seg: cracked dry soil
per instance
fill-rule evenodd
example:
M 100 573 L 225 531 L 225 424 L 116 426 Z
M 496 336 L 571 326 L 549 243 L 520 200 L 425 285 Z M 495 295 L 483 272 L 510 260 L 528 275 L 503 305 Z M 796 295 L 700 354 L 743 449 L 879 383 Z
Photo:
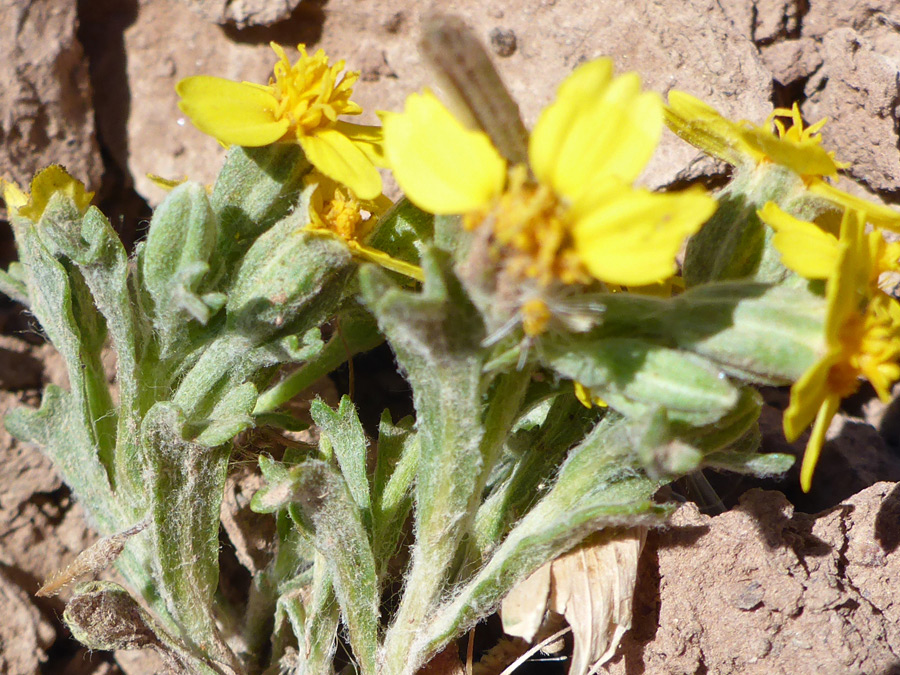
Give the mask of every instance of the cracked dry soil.
M 318 46 L 362 72 L 355 97 L 367 111 L 362 122 L 375 122 L 374 109 L 398 109 L 407 94 L 431 82 L 415 47 L 421 18 L 433 5 L 412 0 L 5 0 L 0 3 L 0 175 L 22 182 L 44 165 L 59 162 L 88 184 L 129 245 L 138 237 L 161 193 L 145 176 L 150 173 L 210 182 L 221 162 L 222 150 L 179 117 L 174 90 L 176 80 L 199 72 L 247 80 L 264 80 L 272 63 L 269 40 Z M 866 389 L 847 403 L 833 427 L 811 495 L 799 494 L 795 471 L 777 482 L 711 477 L 728 510 L 712 517 L 688 501 L 666 527 L 650 534 L 641 563 L 633 628 L 602 672 L 628 675 L 764 673 L 889 675 L 900 670 L 900 408 L 882 405 Z M 683 89 L 709 101 L 727 115 L 761 122 L 772 108 L 799 101 L 807 122 L 829 117 L 823 136 L 868 197 L 900 204 L 900 4 L 895 0 L 636 0 L 626 3 L 561 0 L 447 0 L 433 6 L 462 15 L 488 45 L 529 126 L 564 76 L 579 62 L 606 53 L 621 70 L 637 70 L 651 90 Z M 145 652 L 86 653 L 61 626 L 62 600 L 34 598 L 38 585 L 95 540 L 76 503 L 41 453 L 17 443 L 0 432 L 0 674 L 139 675 L 158 672 L 159 664 Z M 0 413 L 22 403 L 36 406 L 45 383 L 65 384 L 59 361 L 18 307 L 0 299 Z M 237 469 L 226 503 L 222 585 L 240 589 L 260 554 L 259 543 L 243 539 L 238 524 L 255 475 Z M 643 179 L 652 188 L 720 180 L 724 169 L 668 134 Z M 357 374 L 377 391 L 360 401 L 365 416 L 397 384 L 394 366 L 384 352 L 358 363 Z M 786 392 L 770 390 L 762 422 L 766 450 L 799 452 L 804 441 L 786 445 L 779 428 Z M 0 257 L 4 266 L 14 257 L 8 227 L 0 228 Z M 531 663 L 530 673 L 564 673 L 564 662 Z

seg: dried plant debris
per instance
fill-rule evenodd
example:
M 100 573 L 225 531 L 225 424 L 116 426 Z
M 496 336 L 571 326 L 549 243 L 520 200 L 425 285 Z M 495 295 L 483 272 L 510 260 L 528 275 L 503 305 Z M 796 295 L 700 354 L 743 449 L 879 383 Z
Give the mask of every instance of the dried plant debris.
M 562 615 L 571 627 L 574 637 L 574 647 L 569 671 L 570 675 L 585 675 L 611 658 L 624 634 L 631 626 L 633 596 L 640 554 L 646 538 L 646 528 L 632 528 L 624 531 L 607 531 L 594 535 L 571 551 L 546 564 L 517 586 L 503 600 L 501 612 L 505 632 L 532 643 L 551 613 Z

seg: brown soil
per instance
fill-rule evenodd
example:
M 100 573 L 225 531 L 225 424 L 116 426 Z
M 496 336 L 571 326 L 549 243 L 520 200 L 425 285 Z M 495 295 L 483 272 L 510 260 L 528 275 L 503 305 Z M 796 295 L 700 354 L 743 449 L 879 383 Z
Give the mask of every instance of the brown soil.
M 176 108 L 175 81 L 199 72 L 247 80 L 265 79 L 272 62 L 269 40 L 318 46 L 362 72 L 355 98 L 368 110 L 363 121 L 374 121 L 374 109 L 399 109 L 406 94 L 431 82 L 415 47 L 421 18 L 429 8 L 412 0 L 199 1 L 195 0 L 10 0 L 0 3 L 0 175 L 24 183 L 41 166 L 60 162 L 92 188 L 128 243 L 134 242 L 161 193 L 145 176 L 149 173 L 211 182 L 223 157 L 217 144 L 191 127 Z M 896 404 L 882 406 L 867 390 L 848 403 L 834 426 L 811 495 L 798 493 L 795 472 L 776 482 L 710 477 L 728 510 L 712 517 L 685 503 L 665 529 L 650 533 L 641 563 L 634 626 L 605 672 L 625 675 L 693 673 L 900 673 L 900 452 L 900 418 Z M 731 116 L 761 121 L 773 107 L 799 100 L 808 121 L 829 117 L 823 136 L 868 197 L 900 203 L 900 11 L 895 0 L 637 0 L 625 3 L 587 3 L 574 0 L 458 0 L 439 3 L 441 10 L 462 15 L 488 44 L 529 125 L 553 95 L 558 82 L 580 61 L 607 53 L 621 69 L 637 70 L 652 90 L 684 89 L 706 99 Z M 160 667 L 148 653 L 89 654 L 74 642 L 58 620 L 63 600 L 34 598 L 37 587 L 95 540 L 78 506 L 44 457 L 0 431 L 0 674 L 154 674 Z M 18 308 L 3 300 L 0 315 L 0 414 L 15 404 L 38 404 L 42 384 L 61 381 L 59 362 Z M 224 535 L 234 548 L 223 584 L 239 587 L 266 558 L 258 524 L 246 507 L 253 477 L 246 463 L 228 486 Z M 716 178 L 723 169 L 668 134 L 643 180 L 653 188 Z M 766 450 L 798 450 L 786 444 L 779 428 L 786 392 L 771 390 L 763 419 Z M 360 362 L 355 376 L 402 391 L 387 353 Z M 0 236 L 0 261 L 13 258 L 8 230 Z M 547 664 L 529 672 L 560 672 Z

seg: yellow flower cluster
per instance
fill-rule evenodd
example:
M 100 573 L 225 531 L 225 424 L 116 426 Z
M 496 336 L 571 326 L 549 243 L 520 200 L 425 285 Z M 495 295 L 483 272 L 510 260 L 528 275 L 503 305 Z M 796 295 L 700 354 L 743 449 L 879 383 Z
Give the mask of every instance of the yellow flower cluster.
M 529 166 L 509 164 L 484 133 L 466 128 L 429 92 L 408 97 L 404 113 L 384 117 L 386 156 L 398 183 L 412 202 L 435 214 L 463 214 L 468 229 L 489 228 L 495 256 L 503 258 L 502 273 L 524 283 L 520 307 L 524 331 L 531 336 L 544 332 L 551 318 L 552 287 L 599 282 L 620 285 L 647 285 L 665 280 L 676 272 L 675 258 L 685 239 L 699 229 L 717 207 L 715 201 L 699 188 L 664 195 L 632 186 L 658 144 L 663 124 L 662 102 L 655 94 L 641 91 L 639 78 L 633 72 L 614 78 L 611 60 L 599 59 L 580 66 L 560 86 L 556 100 L 543 111 L 531 135 L 528 148 Z
M 461 215 L 464 226 L 489 245 L 488 258 L 509 287 L 518 288 L 514 313 L 526 336 L 537 337 L 551 328 L 560 295 L 595 285 L 606 290 L 670 288 L 679 250 L 715 211 L 717 202 L 699 187 L 672 193 L 656 193 L 633 186 L 658 144 L 664 123 L 685 140 L 742 171 L 786 170 L 795 174 L 802 197 L 818 205 L 816 222 L 804 221 L 772 201 L 761 208 L 758 216 L 775 230 L 774 242 L 786 267 L 807 278 L 826 281 L 827 319 L 823 356 L 794 386 L 784 421 L 786 436 L 793 440 L 815 420 L 802 469 L 802 486 L 808 491 L 827 428 L 839 405 L 866 377 L 884 399 L 900 376 L 900 303 L 878 288 L 885 275 L 899 273 L 900 244 L 886 244 L 879 229 L 900 230 L 900 213 L 840 190 L 832 184 L 845 165 L 823 148 L 820 132 L 826 120 L 805 127 L 798 107 L 775 109 L 763 125 L 727 120 L 710 106 L 683 92 L 671 91 L 667 105 L 654 93 L 642 91 L 637 74 L 614 75 L 612 61 L 601 58 L 578 67 L 560 86 L 555 101 L 542 112 L 528 140 L 528 164 L 509 162 L 482 131 L 467 128 L 429 91 L 409 96 L 402 113 L 382 113 L 383 129 L 350 124 L 337 118 L 362 112 L 350 98 L 359 73 L 342 73 L 344 61 L 331 66 L 321 50 L 311 56 L 299 45 L 300 59 L 292 65 L 282 47 L 272 45 L 279 59 L 268 84 L 239 83 L 206 76 L 190 77 L 179 83 L 180 106 L 197 127 L 226 144 L 260 146 L 278 142 L 298 142 L 312 165 L 309 231 L 342 239 L 357 256 L 421 281 L 423 271 L 364 244 L 377 217 L 389 207 L 376 166 L 389 166 L 407 197 L 420 208 L 437 215 Z M 582 387 L 580 399 L 591 400 Z M 866 222 L 876 229 L 866 234 Z
M 38 223 L 52 196 L 59 192 L 71 198 L 78 210 L 83 213 L 87 210 L 94 196 L 94 192 L 88 192 L 83 184 L 72 176 L 60 165 L 51 165 L 36 174 L 30 186 L 30 193 L 25 192 L 13 182 L 0 179 L 0 192 L 8 209 L 13 210 L 19 215 Z
M 732 122 L 721 116 L 712 107 L 682 92 L 672 91 L 666 111 L 666 121 L 677 134 L 700 149 L 743 170 L 763 170 L 774 164 L 795 172 L 808 196 L 824 201 L 829 208 L 813 223 L 791 216 L 773 201 L 765 204 L 757 215 L 776 231 L 773 242 L 785 266 L 807 279 L 825 280 L 827 309 L 823 357 L 792 386 L 790 404 L 784 415 L 784 435 L 793 442 L 813 423 L 801 470 L 801 487 L 808 492 L 829 424 L 839 409 L 840 401 L 858 390 L 861 377 L 869 380 L 882 400 L 888 401 L 892 385 L 900 378 L 900 303 L 879 288 L 883 277 L 900 272 L 900 243 L 887 244 L 880 229 L 900 230 L 900 213 L 879 204 L 870 202 L 838 189 L 826 179 L 837 177 L 837 170 L 848 167 L 822 148 L 820 132 L 826 119 L 805 129 L 796 103 L 791 109 L 776 109 L 763 126 Z M 833 221 L 834 207 L 844 212 L 838 229 Z M 871 223 L 875 230 L 865 233 L 866 222 Z M 786 127 L 781 118 L 789 119 L 792 126 Z
M 800 178 L 807 193 L 841 209 L 847 208 L 866 213 L 867 221 L 881 227 L 900 230 L 900 213 L 884 206 L 867 201 L 839 189 L 825 179 L 837 177 L 839 169 L 846 168 L 846 164 L 836 161 L 833 153 L 822 148 L 819 132 L 828 120 L 821 120 L 805 129 L 797 104 L 790 109 L 776 108 L 763 125 L 756 126 L 746 122 L 735 122 L 723 117 L 711 106 L 683 92 L 673 90 L 669 95 L 665 112 L 666 124 L 680 137 L 712 156 L 722 160 L 741 170 L 765 169 L 769 165 L 777 165 L 792 171 Z M 781 119 L 789 119 L 792 125 L 787 128 Z M 776 128 L 775 134 L 770 128 L 773 121 Z
M 826 319 L 825 354 L 792 388 L 790 404 L 784 416 L 785 436 L 794 441 L 815 418 L 815 422 L 801 468 L 801 486 L 808 491 L 829 423 L 839 408 L 840 400 L 856 392 L 862 376 L 871 383 L 882 400 L 889 401 L 892 384 L 900 378 L 900 303 L 881 289 L 879 282 L 886 275 L 900 271 L 900 244 L 887 244 L 880 231 L 865 232 L 866 213 L 846 208 L 838 236 L 809 223 L 794 218 L 769 202 L 760 213 L 761 218 L 777 231 L 774 244 L 782 254 L 784 265 L 807 278 L 826 280 L 827 315 Z
M 350 100 L 352 88 L 359 76 L 359 72 L 349 72 L 338 78 L 345 65 L 343 60 L 330 67 L 326 54 L 321 49 L 310 57 L 302 44 L 298 48 L 301 57 L 292 65 L 281 47 L 273 42 L 272 47 L 279 59 L 274 68 L 274 77 L 265 85 L 207 76 L 188 77 L 178 82 L 177 91 L 182 99 L 179 106 L 198 128 L 225 144 L 257 147 L 288 140 L 299 143 L 311 164 L 328 177 L 347 186 L 359 199 L 374 200 L 382 191 L 381 178 L 375 166 L 382 165 L 381 132 L 379 127 L 352 124 L 337 118 L 342 115 L 359 115 L 362 107 Z

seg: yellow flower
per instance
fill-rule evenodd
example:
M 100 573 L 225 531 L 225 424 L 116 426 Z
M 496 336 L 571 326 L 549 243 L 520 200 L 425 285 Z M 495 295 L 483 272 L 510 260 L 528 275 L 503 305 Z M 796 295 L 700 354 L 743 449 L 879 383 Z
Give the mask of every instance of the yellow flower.
M 609 405 L 601 398 L 594 395 L 590 388 L 586 387 L 579 382 L 575 381 L 574 383 L 574 392 L 577 399 L 584 407 L 590 409 L 595 406 L 605 408 Z
M 40 219 L 52 196 L 57 193 L 63 193 L 72 200 L 79 212 L 85 213 L 95 193 L 86 191 L 84 184 L 68 174 L 64 168 L 58 165 L 52 165 L 37 173 L 32 181 L 30 194 L 26 193 L 13 182 L 0 179 L 0 189 L 2 189 L 3 197 L 9 211 L 37 223 Z
M 900 213 L 884 206 L 866 201 L 837 188 L 825 179 L 838 177 L 838 170 L 850 165 L 835 160 L 834 153 L 822 149 L 819 132 L 827 120 L 821 120 L 805 129 L 796 102 L 792 108 L 776 108 L 763 125 L 758 126 L 747 122 L 735 122 L 721 116 L 713 107 L 681 91 L 674 90 L 669 93 L 668 104 L 665 109 L 665 122 L 676 134 L 699 149 L 740 169 L 753 168 L 769 164 L 776 164 L 791 170 L 802 180 L 807 192 L 819 197 L 843 209 L 847 208 L 866 213 L 868 221 L 877 226 L 900 230 Z M 789 120 L 791 126 L 786 126 L 784 119 Z M 773 122 L 776 132 L 770 131 Z
M 781 255 L 783 264 L 807 279 L 828 279 L 836 268 L 840 252 L 838 234 L 830 230 L 825 223 L 803 221 L 785 212 L 773 202 L 768 202 L 757 212 L 761 220 L 776 231 L 772 242 Z M 878 229 L 864 235 L 869 247 L 871 262 L 871 283 L 874 290 L 885 275 L 895 275 L 900 273 L 900 242 L 887 242 Z
M 375 199 L 382 191 L 381 179 L 375 166 L 383 164 L 380 128 L 349 123 L 337 119 L 341 115 L 359 115 L 363 109 L 350 99 L 353 85 L 359 77 L 359 72 L 348 72 L 337 80 L 345 65 L 343 59 L 331 67 L 322 49 L 309 57 L 303 44 L 298 46 L 301 58 L 292 65 L 280 45 L 270 43 L 279 58 L 268 85 L 232 81 L 216 77 L 196 76 L 181 80 L 175 89 L 182 98 L 179 107 L 199 129 L 225 144 L 257 147 L 288 140 L 298 142 L 310 163 L 325 175 L 347 186 L 361 199 Z
M 424 276 L 420 267 L 392 257 L 386 253 L 366 245 L 365 241 L 376 223 L 378 217 L 387 211 L 392 205 L 391 201 L 382 194 L 373 200 L 360 200 L 343 190 L 339 184 L 322 175 L 313 172 L 306 179 L 307 184 L 314 186 L 309 203 L 310 224 L 305 229 L 313 233 L 338 239 L 344 242 L 355 257 L 370 262 L 419 281 L 424 281 Z
M 467 129 L 428 91 L 408 97 L 403 113 L 384 116 L 385 150 L 394 175 L 409 199 L 425 210 L 438 214 L 464 214 L 467 228 L 491 227 L 492 242 L 507 260 L 505 271 L 542 290 L 556 284 L 586 284 L 597 280 L 611 284 L 642 285 L 663 281 L 676 271 L 675 257 L 685 238 L 694 233 L 715 209 L 715 201 L 699 188 L 671 194 L 657 194 L 631 186 L 657 146 L 662 130 L 662 103 L 655 94 L 640 91 L 640 80 L 634 72 L 613 78 L 613 64 L 604 58 L 580 66 L 560 86 L 556 101 L 543 111 L 529 139 L 529 166 L 509 166 L 484 133 Z M 541 333 L 548 320 L 546 309 L 538 306 L 539 299 L 526 303 L 526 333 Z
M 833 251 L 823 244 L 830 235 L 819 230 L 814 236 L 824 245 L 818 248 L 827 251 L 823 257 L 833 262 L 831 270 L 817 269 L 802 260 L 798 268 L 811 272 L 811 278 L 827 278 L 826 289 L 827 311 L 825 325 L 825 347 L 823 357 L 792 386 L 790 404 L 784 415 L 784 428 L 787 439 L 792 442 L 814 421 L 813 429 L 804 456 L 801 472 L 801 487 L 808 492 L 829 424 L 839 408 L 841 400 L 857 391 L 861 376 L 869 380 L 882 400 L 889 400 L 891 385 L 900 378 L 900 303 L 877 288 L 877 282 L 886 262 L 879 232 L 865 234 L 865 214 L 847 209 L 841 224 L 840 235 L 834 242 Z M 812 231 L 778 216 L 783 221 L 775 227 L 784 238 L 776 244 L 783 253 L 792 246 L 802 246 Z M 784 259 L 789 267 L 794 255 L 789 253 Z

